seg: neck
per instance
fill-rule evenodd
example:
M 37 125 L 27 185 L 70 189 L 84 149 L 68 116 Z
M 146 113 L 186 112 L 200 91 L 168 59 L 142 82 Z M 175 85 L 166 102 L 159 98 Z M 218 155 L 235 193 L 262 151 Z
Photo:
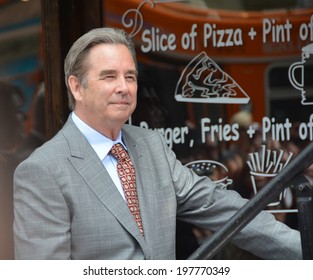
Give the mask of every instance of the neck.
M 74 111 L 74 112 L 79 119 L 90 127 L 97 131 L 106 137 L 114 141 L 118 138 L 120 132 L 123 126 L 123 123 L 112 122 L 106 121 L 102 121 L 99 119 L 94 119 L 86 118 L 78 112 Z
M 114 129 L 102 131 L 99 130 L 99 132 L 105 136 L 113 141 L 115 141 L 118 137 L 121 130 L 121 128 L 117 129 Z

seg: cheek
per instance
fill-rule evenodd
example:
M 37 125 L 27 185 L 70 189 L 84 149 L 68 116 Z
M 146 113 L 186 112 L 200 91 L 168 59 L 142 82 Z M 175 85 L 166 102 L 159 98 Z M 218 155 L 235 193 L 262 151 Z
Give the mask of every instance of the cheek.
M 135 92 L 132 96 L 132 101 L 133 109 L 134 111 L 137 105 L 137 92 Z
M 94 109 L 98 107 L 103 107 L 104 101 L 105 101 L 104 96 L 99 93 L 102 92 L 96 89 L 89 89 L 84 96 L 83 101 L 84 105 L 89 108 L 94 108 Z
M 96 86 L 98 87 L 94 87 L 91 89 L 93 97 L 92 95 L 92 99 L 93 98 L 96 105 L 101 103 L 103 105 L 109 97 L 110 93 L 112 92 L 110 88 L 102 86 Z
M 131 94 L 134 100 L 138 99 L 137 98 L 137 94 L 138 86 L 137 85 L 135 86 L 131 89 Z

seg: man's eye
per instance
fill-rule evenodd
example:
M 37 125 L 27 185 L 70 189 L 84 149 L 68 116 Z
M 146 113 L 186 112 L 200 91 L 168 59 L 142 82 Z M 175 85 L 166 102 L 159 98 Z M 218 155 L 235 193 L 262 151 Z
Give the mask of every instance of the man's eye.
M 106 75 L 108 76 L 103 76 L 102 80 L 103 79 L 113 79 L 116 77 L 113 75 Z
M 136 76 L 130 75 L 131 76 L 127 76 L 126 79 L 130 81 L 136 81 Z

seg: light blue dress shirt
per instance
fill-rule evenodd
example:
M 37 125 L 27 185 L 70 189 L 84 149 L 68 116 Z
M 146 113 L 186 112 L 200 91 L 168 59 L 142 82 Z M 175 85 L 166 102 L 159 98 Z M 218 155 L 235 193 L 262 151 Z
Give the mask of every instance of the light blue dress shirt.
M 117 162 L 116 158 L 109 153 L 113 145 L 117 143 L 121 143 L 125 149 L 127 149 L 125 145 L 122 141 L 122 135 L 121 130 L 116 140 L 114 141 L 108 138 L 100 133 L 89 126 L 84 122 L 73 112 L 71 114 L 72 119 L 78 128 L 82 133 L 95 151 L 98 156 L 111 177 L 121 195 L 125 199 L 124 191 L 122 186 L 118 175 L 116 166 Z

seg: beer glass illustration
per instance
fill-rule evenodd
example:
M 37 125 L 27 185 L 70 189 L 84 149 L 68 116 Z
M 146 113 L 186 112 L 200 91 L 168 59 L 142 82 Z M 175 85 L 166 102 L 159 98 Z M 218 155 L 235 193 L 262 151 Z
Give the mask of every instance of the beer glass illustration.
M 308 68 L 313 66 L 313 43 L 312 43 L 302 48 L 302 60 L 294 63 L 290 66 L 288 72 L 289 80 L 293 87 L 301 91 L 302 98 L 301 103 L 304 105 L 313 105 L 313 88 L 308 86 L 313 82 L 309 81 L 312 80 L 308 72 Z

